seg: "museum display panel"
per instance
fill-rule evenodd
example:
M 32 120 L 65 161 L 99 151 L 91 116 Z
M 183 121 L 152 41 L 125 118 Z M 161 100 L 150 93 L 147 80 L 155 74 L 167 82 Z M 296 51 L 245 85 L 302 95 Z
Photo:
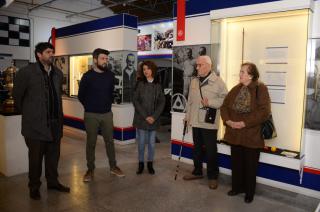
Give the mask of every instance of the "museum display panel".
M 108 65 L 108 69 L 114 73 L 115 75 L 114 103 L 120 104 L 121 103 L 127 103 L 132 102 L 133 91 L 135 86 L 136 81 L 137 53 L 130 51 L 116 51 L 110 53 L 109 58 Z M 86 54 L 82 55 L 78 55 L 70 56 L 70 62 L 69 83 L 70 97 L 77 97 L 78 93 L 80 81 L 83 75 L 87 71 L 92 68 L 93 60 L 91 54 Z M 61 57 L 57 57 L 56 60 L 60 59 L 61 61 Z
M 277 138 L 266 141 L 266 146 L 274 146 L 283 149 L 299 152 L 303 127 L 305 88 L 308 35 L 308 30 L 310 11 L 307 9 L 291 11 L 227 18 L 212 21 L 212 38 L 213 42 L 221 46 L 219 57 L 220 76 L 224 79 L 229 90 L 238 83 L 240 66 L 244 62 L 252 62 L 256 64 L 260 73 L 260 80 L 265 83 L 268 87 L 271 100 L 272 112 L 278 134 Z
M 69 77 L 70 91 L 70 96 L 77 96 L 78 94 L 79 87 L 80 81 L 84 73 L 91 69 L 92 63 L 92 55 L 90 54 L 91 55 L 86 55 L 70 56 L 70 73 Z

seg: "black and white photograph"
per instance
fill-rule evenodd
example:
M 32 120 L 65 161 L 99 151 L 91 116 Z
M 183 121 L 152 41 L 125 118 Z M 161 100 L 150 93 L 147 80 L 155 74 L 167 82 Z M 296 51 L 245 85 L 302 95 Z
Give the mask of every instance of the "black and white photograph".
M 63 94 L 65 95 L 69 95 L 69 86 L 68 82 L 69 66 L 69 57 L 67 56 L 58 56 L 54 58 L 54 65 L 58 68 L 63 72 Z
M 207 55 L 211 56 L 211 45 L 195 45 L 191 46 L 187 46 L 175 47 L 173 49 L 173 94 L 179 93 L 182 94 L 186 99 L 188 95 L 189 85 L 191 81 L 192 76 L 196 76 L 196 68 L 195 70 L 196 61 L 197 57 L 203 55 Z M 214 70 L 216 70 L 216 66 L 214 66 Z
M 312 49 L 314 50 L 313 55 L 312 67 L 311 72 L 307 73 L 307 92 L 305 118 L 305 128 L 307 128 L 315 130 L 320 130 L 320 39 L 315 39 L 314 38 L 313 43 L 314 44 Z
M 133 93 L 136 83 L 136 79 L 137 69 L 136 71 L 137 63 L 137 54 L 134 52 L 124 52 L 123 55 L 124 62 L 123 63 L 123 79 L 122 83 L 123 89 L 123 102 L 126 103 L 132 102 Z
M 108 67 L 115 75 L 115 80 L 114 99 L 114 103 L 120 104 L 121 102 L 122 104 L 122 71 L 123 55 L 121 51 L 116 51 L 114 52 L 110 52 L 109 58 L 109 62 Z

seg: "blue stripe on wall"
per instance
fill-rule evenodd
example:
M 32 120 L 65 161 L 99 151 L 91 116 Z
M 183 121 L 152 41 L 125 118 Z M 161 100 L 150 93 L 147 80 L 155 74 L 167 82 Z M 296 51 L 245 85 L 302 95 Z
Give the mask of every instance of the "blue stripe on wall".
M 213 1 L 205 0 L 188 0 L 190 1 L 186 1 L 186 16 L 191 15 L 203 13 L 206 13 L 212 10 L 228 8 L 240 6 L 241 6 L 264 3 L 278 1 L 280 0 L 240 0 L 242 1 L 236 0 L 224 0 L 226 1 L 220 0 Z M 175 3 L 174 10 L 174 17 L 176 17 L 176 13 L 177 9 L 176 10 L 176 5 Z
M 65 27 L 59 28 L 58 28 L 56 32 L 56 36 L 57 38 L 67 36 L 84 33 L 92 31 L 96 31 L 98 30 L 111 28 L 119 26 L 125 26 L 133 28 L 137 28 L 137 17 L 128 15 L 126 14 L 120 14 L 118 15 L 112 16 L 87 22 L 85 22 Z
M 299 179 L 300 181 L 299 172 L 300 171 L 287 168 L 259 162 L 259 164 L 257 176 L 268 179 L 297 186 L 306 188 L 314 190 L 320 191 L 320 175 L 308 173 L 304 173 L 302 184 L 300 184 Z M 219 152 L 218 160 L 219 166 L 224 168 L 231 169 L 231 160 L 229 155 L 221 154 Z M 184 146 L 182 150 L 182 157 L 192 159 L 192 148 Z M 176 144 L 171 144 L 171 154 L 178 156 L 180 149 L 180 145 Z
M 132 130 L 124 130 L 114 129 L 113 134 L 113 138 L 117 140 L 124 141 L 137 138 L 136 137 L 136 132 L 135 128 L 132 128 Z M 84 130 L 85 130 L 85 127 L 83 122 L 71 119 L 64 117 L 64 125 L 72 127 L 77 129 Z M 100 136 L 101 134 L 100 129 L 98 133 Z
M 170 59 L 172 58 L 172 54 L 167 54 L 163 55 L 141 55 L 139 56 L 138 54 L 138 58 L 139 60 L 150 59 Z

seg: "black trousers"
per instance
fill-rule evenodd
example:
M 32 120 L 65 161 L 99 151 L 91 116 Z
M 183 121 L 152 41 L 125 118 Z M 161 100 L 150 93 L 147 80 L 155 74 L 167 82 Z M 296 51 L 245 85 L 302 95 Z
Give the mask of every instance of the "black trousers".
M 28 148 L 29 168 L 29 183 L 28 185 L 30 189 L 38 189 L 41 184 L 40 180 L 42 172 L 42 163 L 44 157 L 45 163 L 45 174 L 48 185 L 58 185 L 58 165 L 60 154 L 60 140 L 54 142 L 31 139 L 25 138 L 25 141 Z
M 217 153 L 217 130 L 209 129 L 198 128 L 192 127 L 194 145 L 193 154 L 193 160 L 195 169 L 192 174 L 198 175 L 202 175 L 202 163 L 204 158 L 206 157 L 207 163 L 207 173 L 208 179 L 217 179 L 218 177 L 219 171 Z
M 256 182 L 256 178 L 258 165 L 260 153 L 260 149 L 249 148 L 241 146 L 231 145 L 231 152 L 232 174 L 232 190 L 239 192 L 245 192 L 249 196 L 254 196 L 255 192 Z

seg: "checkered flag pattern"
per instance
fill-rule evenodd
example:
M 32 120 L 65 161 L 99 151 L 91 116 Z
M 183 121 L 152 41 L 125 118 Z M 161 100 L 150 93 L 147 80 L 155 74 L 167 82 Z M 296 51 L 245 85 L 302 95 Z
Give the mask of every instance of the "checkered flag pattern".
M 30 45 L 30 20 L 7 16 L 1 16 L 0 14 L 0 45 L 4 45 L 19 46 L 29 47 Z

